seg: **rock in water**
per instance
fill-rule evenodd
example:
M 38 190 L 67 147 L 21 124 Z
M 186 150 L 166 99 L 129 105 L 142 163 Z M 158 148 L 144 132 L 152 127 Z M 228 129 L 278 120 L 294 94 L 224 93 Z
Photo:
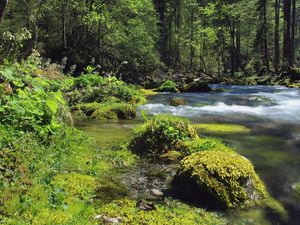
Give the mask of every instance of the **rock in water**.
M 240 208 L 252 206 L 259 204 L 268 197 L 268 193 L 267 193 L 264 185 L 255 172 L 253 166 L 250 161 L 236 153 L 232 152 L 216 151 L 205 151 L 201 152 L 195 153 L 183 159 L 180 167 L 174 179 L 173 184 L 174 190 L 182 196 L 202 205 L 217 209 L 234 208 Z
M 208 83 L 198 80 L 193 82 L 192 82 L 187 85 L 184 89 L 184 92 L 207 92 L 211 91 L 211 89 L 208 85 Z

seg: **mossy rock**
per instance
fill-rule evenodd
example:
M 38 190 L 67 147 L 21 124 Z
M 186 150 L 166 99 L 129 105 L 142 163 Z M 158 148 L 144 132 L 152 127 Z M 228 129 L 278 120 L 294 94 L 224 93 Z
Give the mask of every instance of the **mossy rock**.
M 253 206 L 268 198 L 268 194 L 263 183 L 255 172 L 253 166 L 249 160 L 233 152 L 215 151 L 204 151 L 202 152 L 195 153 L 183 159 L 179 169 L 173 181 L 174 190 L 180 195 L 184 197 L 206 206 L 217 209 L 234 208 L 240 208 Z
M 156 204 L 154 210 L 145 211 L 138 208 L 137 205 L 137 201 L 125 199 L 123 200 L 114 201 L 108 204 L 101 206 L 98 211 L 99 215 L 96 217 L 101 224 L 106 224 L 108 220 L 114 220 L 118 221 L 118 224 L 131 224 L 135 225 L 146 224 L 173 225 L 192 225 L 196 224 L 201 225 L 223 225 L 227 224 L 227 221 L 221 213 L 208 212 L 203 209 L 195 208 L 179 202 L 170 200 L 167 199 L 165 204 Z
M 185 152 L 189 155 L 197 152 L 206 151 L 217 151 L 230 152 L 234 152 L 234 149 L 231 148 L 224 144 L 221 140 L 216 138 L 207 137 L 205 138 L 197 138 L 190 141 L 187 141 L 182 144 L 182 148 L 186 149 L 183 151 Z
M 177 98 L 179 97 L 175 98 L 172 98 L 170 101 L 170 105 L 173 106 L 177 106 L 186 105 L 186 101 L 182 98 Z
M 207 82 L 199 81 L 195 81 L 190 83 L 184 88 L 184 92 L 207 92 L 211 91 L 211 88 L 209 87 Z
M 246 133 L 250 133 L 251 131 L 250 129 L 244 126 L 236 124 L 194 124 L 193 127 L 198 131 L 203 133 L 222 134 L 230 134 L 239 133 L 237 134 Z
M 169 80 L 165 82 L 156 90 L 159 92 L 174 92 L 178 93 L 179 91 L 177 87 L 177 84 L 174 82 Z
M 184 118 L 180 117 L 171 116 L 165 115 L 159 115 L 137 128 L 134 132 L 134 136 L 129 144 L 129 148 L 135 153 L 141 156 L 144 156 L 151 159 L 159 159 L 161 155 L 163 155 L 170 151 L 177 151 L 181 152 L 183 149 L 181 148 L 182 142 L 190 140 L 199 137 L 195 131 L 188 120 Z M 186 154 L 183 151 L 182 154 Z
M 108 120 L 127 119 L 131 119 L 136 117 L 136 111 L 135 107 L 130 104 L 126 103 L 119 103 L 113 102 L 99 103 L 95 102 L 93 103 L 86 103 L 77 105 L 74 109 L 76 111 L 81 111 L 88 118 L 96 120 Z

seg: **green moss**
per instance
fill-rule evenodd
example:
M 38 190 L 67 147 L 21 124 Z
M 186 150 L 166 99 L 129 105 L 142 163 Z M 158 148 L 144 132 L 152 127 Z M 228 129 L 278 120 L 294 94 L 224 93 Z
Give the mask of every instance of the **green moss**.
M 159 93 L 154 90 L 156 89 L 140 89 L 141 92 L 146 96 L 151 96 L 159 94 Z
M 250 133 L 251 131 L 250 129 L 244 126 L 235 124 L 193 124 L 193 127 L 201 132 L 205 133 L 224 134 L 243 133 Z
M 53 177 L 51 183 L 54 189 L 57 189 L 64 193 L 65 193 L 67 202 L 71 201 L 71 203 L 75 199 L 79 199 L 85 201 L 86 201 L 90 200 L 94 193 L 96 188 L 96 183 L 93 177 L 76 173 L 69 173 L 67 174 L 59 174 Z
M 172 98 L 170 101 L 170 105 L 173 106 L 187 105 L 186 104 L 186 103 L 184 99 L 180 98 Z
M 129 104 L 125 103 L 120 103 L 112 102 L 100 103 L 94 102 L 92 103 L 88 103 L 80 104 L 73 108 L 73 109 L 78 111 L 82 111 L 87 118 L 98 120 L 108 120 L 127 119 L 131 119 L 135 117 L 136 117 L 136 111 L 135 107 Z
M 252 206 L 269 197 L 264 185 L 255 172 L 253 166 L 249 160 L 235 153 L 232 153 L 220 151 L 205 151 L 203 152 L 195 153 L 182 160 L 180 168 L 174 180 L 174 188 L 182 194 L 193 199 L 197 199 L 203 204 L 216 208 L 232 208 Z
M 160 158 L 160 156 L 170 151 L 181 151 L 180 144 L 181 146 L 182 141 L 187 141 L 197 137 L 197 135 L 195 131 L 190 124 L 189 121 L 183 118 L 165 115 L 159 115 L 137 128 L 134 132 L 134 136 L 129 144 L 129 148 L 135 153 L 142 156 L 146 156 L 147 158 L 156 159 Z
M 102 206 L 99 210 L 98 214 L 110 218 L 118 218 L 121 224 L 131 224 L 135 225 L 144 224 L 175 225 L 179 224 L 186 225 L 192 225 L 196 224 L 203 225 L 224 225 L 228 222 L 220 215 L 216 213 L 206 212 L 205 210 L 192 207 L 179 202 L 170 201 L 165 205 L 157 204 L 156 206 L 155 204 L 156 210 L 148 211 L 139 210 L 136 206 L 136 202 L 132 200 L 123 200 L 115 201 L 109 204 Z M 100 220 L 103 224 L 106 221 Z
M 169 80 L 165 82 L 156 90 L 159 92 L 177 92 L 178 94 L 179 90 L 177 88 L 177 84 L 174 82 Z
M 231 148 L 227 146 L 220 140 L 216 138 L 198 138 L 193 140 L 185 142 L 183 145 L 183 148 L 185 148 L 187 153 L 190 154 L 202 151 L 220 151 L 229 152 L 233 152 L 235 151 Z

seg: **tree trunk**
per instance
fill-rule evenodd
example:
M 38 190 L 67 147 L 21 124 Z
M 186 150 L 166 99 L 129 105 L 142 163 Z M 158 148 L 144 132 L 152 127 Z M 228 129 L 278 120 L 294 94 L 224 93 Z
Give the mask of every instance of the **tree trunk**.
M 168 61 L 167 58 L 167 44 L 168 40 L 166 22 L 166 15 L 165 17 L 166 4 L 165 0 L 155 0 L 154 4 L 155 2 L 156 9 L 159 15 L 159 21 L 158 25 L 160 34 L 159 43 L 158 42 L 160 54 L 161 60 L 161 61 L 166 63 Z
M 234 75 L 235 69 L 235 23 L 234 19 L 232 19 L 231 28 L 231 75 Z
M 278 71 L 280 60 L 280 52 L 279 33 L 280 15 L 280 5 L 279 0 L 275 0 L 275 30 L 274 39 L 275 37 L 274 44 L 274 66 L 275 72 L 279 72 Z
M 193 44 L 194 38 L 194 7 L 192 4 L 191 9 L 191 27 L 190 42 L 191 42 L 190 47 L 190 69 L 193 70 L 194 61 L 195 51 Z
M 284 65 L 289 68 L 290 67 L 292 66 L 291 53 L 291 0 L 284 0 L 283 3 L 284 22 L 284 27 L 283 46 L 283 53 Z
M 296 19 L 296 0 L 292 0 L 292 14 L 291 31 L 291 63 L 292 67 L 295 62 L 295 35 Z
M 235 72 L 241 71 L 240 70 L 240 62 L 241 64 L 240 58 L 240 54 L 241 42 L 240 25 L 240 20 L 237 20 L 236 27 L 236 33 L 235 31 L 236 35 L 235 34 L 236 38 L 236 44 L 235 53 L 236 51 L 235 58 Z
M 268 41 L 268 35 L 267 18 L 267 0 L 264 0 L 263 3 L 263 34 L 264 50 L 264 56 L 265 66 L 266 66 L 268 71 L 270 71 L 269 58 Z
M 0 24 L 2 21 L 4 16 L 4 12 L 6 7 L 8 3 L 8 0 L 0 0 Z

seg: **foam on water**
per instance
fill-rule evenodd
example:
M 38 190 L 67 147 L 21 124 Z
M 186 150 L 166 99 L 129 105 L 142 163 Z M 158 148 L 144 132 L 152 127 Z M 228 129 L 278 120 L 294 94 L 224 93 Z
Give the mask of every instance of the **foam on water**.
M 247 118 L 248 116 L 264 119 L 287 123 L 300 124 L 300 91 L 295 89 L 290 89 L 279 87 L 271 87 L 272 89 L 266 87 L 265 90 L 260 86 L 255 89 L 252 87 L 247 88 L 238 86 L 239 87 L 230 86 L 230 91 L 226 93 L 220 93 L 219 97 L 226 95 L 226 103 L 222 101 L 214 102 L 205 106 L 195 107 L 197 106 L 186 106 L 174 107 L 164 104 L 154 102 L 159 102 L 159 98 L 154 101 L 153 103 L 141 106 L 141 109 L 151 114 L 170 114 L 194 118 L 199 118 L 203 116 L 218 116 L 222 117 L 231 116 L 235 116 Z M 239 95 L 249 103 L 248 105 L 228 104 L 233 96 L 236 96 Z M 261 104 L 257 106 L 251 106 L 251 101 L 262 96 L 262 100 L 268 100 L 272 101 L 273 105 L 267 105 Z M 200 93 L 198 95 L 192 94 L 193 99 L 201 98 L 203 101 L 204 96 Z M 212 93 L 215 99 L 218 99 L 218 95 Z M 211 96 L 206 94 L 206 96 Z

